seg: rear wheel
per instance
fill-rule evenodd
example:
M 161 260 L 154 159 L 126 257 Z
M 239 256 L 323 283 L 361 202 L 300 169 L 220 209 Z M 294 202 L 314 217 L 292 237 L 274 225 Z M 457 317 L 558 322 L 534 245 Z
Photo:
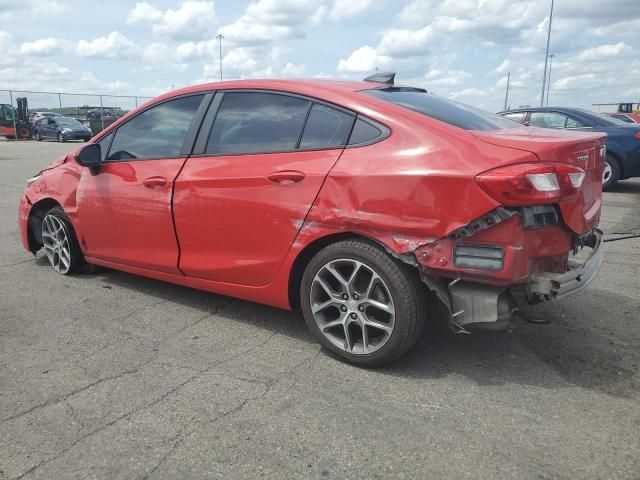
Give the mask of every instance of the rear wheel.
M 603 173 L 603 190 L 607 190 L 611 188 L 620 178 L 621 174 L 620 167 L 617 160 L 608 153 L 605 158 L 605 163 Z
M 41 229 L 42 239 L 44 251 L 53 269 L 59 273 L 66 275 L 77 271 L 84 263 L 84 259 L 72 226 L 68 217 L 62 209 L 58 207 L 54 207 L 46 213 L 43 219 Z
M 388 364 L 407 351 L 417 340 L 422 330 L 426 311 L 424 290 L 416 273 L 409 267 L 396 260 L 375 244 L 359 240 L 348 240 L 335 243 L 322 250 L 311 260 L 304 273 L 301 285 L 301 304 L 305 320 L 309 328 L 325 347 L 354 364 L 371 367 Z

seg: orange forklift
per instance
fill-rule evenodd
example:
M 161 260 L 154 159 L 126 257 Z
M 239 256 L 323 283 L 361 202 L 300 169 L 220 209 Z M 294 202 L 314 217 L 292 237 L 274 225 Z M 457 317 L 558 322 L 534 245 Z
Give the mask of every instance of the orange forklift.
M 31 139 L 32 132 L 28 117 L 29 115 L 27 97 L 21 97 L 16 99 L 17 109 L 10 104 L 0 104 L 0 136 L 4 136 L 8 139 Z

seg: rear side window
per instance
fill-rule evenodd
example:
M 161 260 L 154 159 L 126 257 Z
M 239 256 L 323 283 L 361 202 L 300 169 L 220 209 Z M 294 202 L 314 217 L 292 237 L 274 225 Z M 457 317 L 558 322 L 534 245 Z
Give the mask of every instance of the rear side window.
M 171 100 L 150 108 L 136 116 L 118 128 L 113 139 L 109 152 L 108 161 L 124 161 L 134 159 L 172 158 L 181 156 L 183 142 L 204 95 L 192 95 Z
M 583 128 L 588 126 L 584 123 L 575 118 L 568 116 L 567 119 L 566 124 L 566 128 Z
M 352 116 L 332 108 L 318 104 L 314 104 L 309 114 L 300 144 L 300 149 L 328 148 L 344 146 L 346 142 L 353 120 Z
M 357 145 L 374 142 L 375 141 L 383 136 L 383 132 L 375 126 L 358 118 L 355 123 L 349 140 L 349 145 Z
M 625 115 L 611 115 L 611 117 L 616 118 L 614 119 L 620 120 L 626 123 L 634 123 L 633 120 Z
M 497 130 L 517 128 L 516 124 L 495 114 L 421 91 L 414 89 L 392 88 L 363 90 L 361 93 L 414 111 L 435 119 L 466 130 Z
M 294 150 L 296 149 L 310 104 L 308 100 L 290 96 L 267 93 L 241 92 L 225 93 L 214 123 L 206 148 L 207 154 L 234 154 L 263 153 Z
M 530 125 L 536 127 L 545 128 L 562 129 L 566 127 L 567 116 L 563 114 L 554 112 L 532 112 L 530 115 Z

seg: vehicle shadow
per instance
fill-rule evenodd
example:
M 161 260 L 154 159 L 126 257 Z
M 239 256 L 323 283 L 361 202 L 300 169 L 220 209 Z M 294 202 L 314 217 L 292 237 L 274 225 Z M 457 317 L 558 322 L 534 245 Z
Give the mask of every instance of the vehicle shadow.
M 640 193 L 640 181 L 632 179 L 630 180 L 625 180 L 617 182 L 611 189 L 606 192 L 609 193 Z
M 562 388 L 570 384 L 620 397 L 640 397 L 640 387 L 637 383 L 638 357 L 640 350 L 640 337 L 633 331 L 625 330 L 625 324 L 637 329 L 636 308 L 629 298 L 601 290 L 591 290 L 575 297 L 529 309 L 529 314 L 549 322 L 549 325 L 535 325 L 519 321 L 508 332 L 455 335 L 446 328 L 441 320 L 431 321 L 413 349 L 406 355 L 388 367 L 375 370 L 379 374 L 399 377 L 437 379 L 452 375 L 463 375 L 481 385 L 523 384 L 548 388 Z M 85 274 L 86 279 L 107 288 L 124 288 L 206 313 L 214 311 L 221 317 L 284 335 L 306 343 L 315 343 L 299 312 L 291 312 L 112 270 L 100 269 L 97 273 Z M 616 305 L 622 316 L 618 318 L 611 318 L 611 305 Z M 38 257 L 37 264 L 48 268 L 46 258 Z M 338 357 L 325 350 L 325 355 L 339 361 Z

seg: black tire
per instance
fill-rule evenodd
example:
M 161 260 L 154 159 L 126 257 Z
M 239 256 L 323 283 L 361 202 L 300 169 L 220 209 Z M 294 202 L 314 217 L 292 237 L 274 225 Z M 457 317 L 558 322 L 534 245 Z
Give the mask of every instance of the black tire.
M 60 273 L 64 275 L 75 273 L 86 265 L 86 263 L 78 242 L 76 235 L 70 220 L 62 208 L 58 207 L 54 207 L 46 212 L 43 218 L 43 224 L 47 216 L 54 216 L 62 223 L 63 227 L 69 241 L 70 253 L 70 263 L 68 271 L 62 272 L 56 269 Z
M 57 137 L 58 142 L 63 143 L 66 141 L 63 136 L 62 133 L 59 133 L 58 132 Z
M 40 133 L 37 129 L 34 133 L 34 139 L 37 141 L 42 141 L 42 138 Z
M 424 326 L 426 314 L 426 292 L 415 270 L 391 256 L 375 243 L 355 239 L 336 242 L 326 247 L 315 255 L 306 268 L 301 282 L 300 295 L 302 311 L 308 328 L 319 340 L 322 345 L 344 359 L 353 364 L 365 367 L 377 367 L 388 365 L 409 350 L 419 338 Z M 395 317 L 393 330 L 384 344 L 372 353 L 351 353 L 337 346 L 328 339 L 317 324 L 311 309 L 312 284 L 317 273 L 328 263 L 340 259 L 348 259 L 363 263 L 383 280 L 390 294 L 395 310 Z
M 619 164 L 616 158 L 609 154 L 607 154 L 605 158 L 605 162 L 610 168 L 610 174 L 606 182 L 603 175 L 603 190 L 609 190 L 620 180 L 621 176 L 621 169 Z

